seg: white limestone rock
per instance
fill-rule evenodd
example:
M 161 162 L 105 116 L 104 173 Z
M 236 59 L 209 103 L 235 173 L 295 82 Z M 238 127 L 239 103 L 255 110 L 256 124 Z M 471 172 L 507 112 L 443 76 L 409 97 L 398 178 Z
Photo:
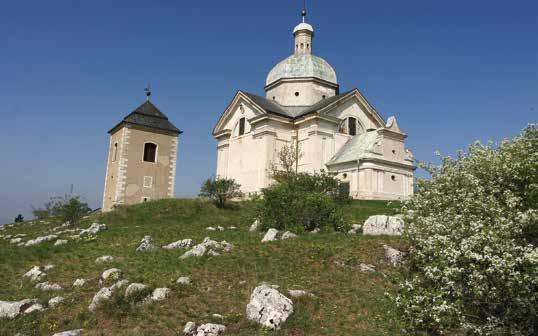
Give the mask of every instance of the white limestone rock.
M 193 240 L 191 239 L 182 239 L 184 240 L 179 240 L 175 242 L 169 244 L 162 247 L 164 249 L 172 250 L 175 249 L 187 249 L 191 247 L 193 243 Z
M 45 282 L 39 283 L 34 287 L 37 289 L 44 291 L 60 291 L 64 289 L 58 284 L 56 283 L 51 283 L 47 281 Z
M 55 244 L 54 242 L 54 246 L 60 246 L 68 243 L 68 240 L 64 240 L 60 239 L 58 240 L 56 240 Z
M 190 283 L 190 278 L 185 276 L 181 276 L 183 277 L 178 278 L 176 282 L 177 284 L 184 285 L 189 285 Z
M 170 295 L 171 291 L 171 289 L 165 287 L 163 288 L 156 288 L 153 292 L 151 296 L 151 301 L 160 301 L 164 300 Z
M 222 335 L 226 331 L 226 327 L 224 325 L 209 323 L 205 324 L 203 324 L 198 327 L 196 331 L 195 336 L 217 336 Z
M 266 284 L 262 284 L 254 289 L 249 302 L 246 308 L 247 319 L 258 323 L 272 330 L 278 330 L 281 326 L 293 312 L 293 305 L 292 301 L 270 286 Z
M 79 278 L 75 280 L 73 284 L 73 287 L 81 287 L 85 285 L 86 284 L 86 280 L 81 278 Z
M 112 269 L 105 270 L 102 274 L 101 278 L 104 280 L 109 280 L 107 279 L 116 280 L 120 278 L 122 273 L 120 269 L 114 268 L 110 268 Z
M 81 231 L 79 235 L 80 236 L 90 234 L 97 234 L 97 233 L 107 229 L 107 228 L 106 224 L 94 223 L 92 223 L 88 228 Z
M 221 226 L 217 226 L 216 229 L 219 231 L 224 231 L 225 229 L 225 228 Z
M 95 262 L 99 264 L 108 263 L 109 263 L 115 260 L 113 256 L 105 255 L 107 256 L 103 256 L 96 258 Z
M 107 287 L 103 287 L 95 294 L 90 305 L 88 309 L 93 312 L 101 303 L 110 299 L 113 293 L 111 289 Z
M 229 226 L 228 229 L 231 230 L 235 230 L 238 228 L 235 226 Z
M 113 292 L 117 289 L 120 289 L 129 284 L 129 281 L 127 280 L 121 280 L 117 282 L 108 288 Z
M 354 224 L 350 227 L 352 228 L 348 231 L 348 234 L 352 234 L 353 235 L 357 234 L 358 230 L 360 230 L 362 227 L 362 225 L 358 224 Z
M 64 298 L 60 296 L 58 296 L 51 298 L 48 302 L 48 306 L 51 308 L 53 308 L 57 306 L 62 303 L 65 299 Z
M 199 244 L 195 246 L 190 250 L 184 253 L 180 258 L 181 259 L 185 259 L 191 257 L 199 257 L 204 256 L 207 250 L 206 247 L 200 244 Z
M 253 232 L 257 230 L 259 225 L 259 221 L 257 218 L 250 227 L 249 230 L 251 232 Z
M 309 232 L 312 234 L 316 234 L 320 232 L 320 229 L 319 228 L 315 228 L 315 229 Z
M 29 278 L 31 282 L 35 282 L 41 279 L 46 276 L 46 274 L 42 269 L 40 266 L 33 266 L 28 272 L 23 275 L 23 277 L 28 278 Z
M 404 222 L 401 218 L 393 216 L 376 215 L 374 216 L 370 216 L 366 221 L 363 226 L 363 235 L 402 235 L 404 228 Z
M 25 246 L 33 246 L 38 245 L 46 241 L 57 239 L 59 237 L 56 235 L 52 234 L 50 235 L 37 237 L 37 238 L 30 240 L 25 243 Z
M 385 256 L 386 258 L 393 267 L 399 267 L 402 263 L 403 259 L 405 255 L 404 253 L 387 245 L 383 245 L 384 253 L 385 251 Z
M 46 272 L 50 270 L 55 268 L 55 266 L 51 264 L 47 264 L 49 265 L 45 265 L 43 268 L 44 271 Z
M 184 253 L 179 259 L 185 259 L 191 257 L 199 257 L 203 256 L 207 254 L 214 256 L 221 255 L 215 250 L 221 250 L 225 252 L 229 252 L 233 249 L 233 245 L 225 241 L 218 242 L 210 239 L 209 237 L 206 237 L 202 243 L 196 245 L 190 250 Z
M 220 253 L 217 252 L 211 249 L 209 251 L 208 249 L 207 255 L 212 256 L 220 256 Z
M 206 227 L 206 230 L 209 231 L 216 231 L 216 228 L 214 227 Z
M 24 314 L 29 314 L 35 312 L 39 312 L 45 310 L 45 309 L 42 304 L 37 303 L 35 303 L 32 305 L 24 311 Z
M 14 238 L 10 240 L 10 243 L 13 244 L 17 244 L 21 242 L 22 242 L 23 239 L 21 238 Z
M 277 238 L 278 230 L 274 229 L 275 228 L 270 228 L 263 237 L 262 242 L 274 241 L 278 239 Z
M 376 270 L 374 265 L 361 263 L 359 265 L 359 270 L 362 272 L 368 273 L 375 272 Z
M 150 251 L 155 249 L 156 248 L 154 244 L 153 245 L 153 240 L 151 236 L 147 235 L 141 240 L 141 241 L 139 245 L 136 249 L 136 251 Z
M 192 336 L 195 334 L 196 330 L 196 325 L 194 322 L 190 321 L 186 323 L 183 330 L 183 334 L 187 336 Z
M 84 329 L 75 329 L 77 330 L 72 330 L 56 333 L 51 336 L 79 336 L 82 334 L 83 330 Z
M 25 299 L 20 301 L 0 301 L 0 318 L 5 318 L 12 319 L 18 316 L 23 312 L 29 307 L 38 301 L 35 299 Z
M 133 295 L 146 289 L 147 287 L 146 285 L 139 283 L 132 283 L 126 288 L 125 293 L 125 297 L 129 297 Z
M 287 239 L 296 238 L 297 236 L 297 235 L 289 231 L 287 231 L 283 233 L 280 239 L 283 240 Z

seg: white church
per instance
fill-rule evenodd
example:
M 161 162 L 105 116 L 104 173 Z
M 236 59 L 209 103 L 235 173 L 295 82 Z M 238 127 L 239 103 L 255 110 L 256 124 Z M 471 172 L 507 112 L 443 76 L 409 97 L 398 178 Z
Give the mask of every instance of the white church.
M 293 29 L 294 41 L 294 53 L 277 64 L 267 75 L 264 97 L 242 91 L 238 91 L 219 119 L 212 133 L 217 142 L 217 177 L 234 178 L 246 195 L 258 192 L 273 183 L 267 171 L 276 162 L 278 153 L 284 146 L 297 146 L 300 156 L 296 167 L 299 172 L 327 171 L 335 176 L 349 187 L 350 196 L 356 199 L 400 200 L 409 198 L 413 193 L 413 173 L 415 169 L 412 152 L 405 148 L 406 135 L 399 127 L 394 116 L 385 121 L 357 88 L 341 93 L 338 83 L 336 72 L 328 62 L 312 54 L 314 30 L 310 24 L 303 22 L 307 13 L 303 10 L 303 21 Z

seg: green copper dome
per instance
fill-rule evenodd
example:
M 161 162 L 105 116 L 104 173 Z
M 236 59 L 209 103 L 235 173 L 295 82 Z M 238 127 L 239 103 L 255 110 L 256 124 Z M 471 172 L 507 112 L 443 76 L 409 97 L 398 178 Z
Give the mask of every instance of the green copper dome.
M 300 55 L 294 54 L 285 59 L 276 65 L 269 73 L 266 80 L 266 86 L 282 78 L 294 78 L 315 77 L 332 83 L 337 84 L 337 79 L 335 71 L 330 64 L 320 57 L 310 54 L 304 54 Z

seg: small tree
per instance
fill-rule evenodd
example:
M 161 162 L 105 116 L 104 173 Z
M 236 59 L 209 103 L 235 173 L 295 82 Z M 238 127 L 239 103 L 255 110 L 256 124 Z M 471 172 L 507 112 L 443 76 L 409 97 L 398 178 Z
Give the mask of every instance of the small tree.
M 208 198 L 214 202 L 216 206 L 220 208 L 224 208 L 229 200 L 235 198 L 242 197 L 242 192 L 240 190 L 240 185 L 236 183 L 235 179 L 225 178 L 209 178 L 203 183 L 200 191 L 199 196 Z
M 433 174 L 431 180 L 418 180 L 419 191 L 404 207 L 406 235 L 410 245 L 405 280 L 395 301 L 409 335 L 536 335 L 538 331 L 538 251 L 537 247 L 538 207 L 538 129 L 531 125 L 512 141 L 505 141 L 498 146 L 476 143 L 471 145 L 467 153 L 460 152 L 456 159 L 444 157 L 439 167 L 423 166 Z
M 91 210 L 86 203 L 80 201 L 79 196 L 69 196 L 63 199 L 59 198 L 58 197 L 52 211 L 53 216 L 58 217 L 64 222 L 68 222 L 71 224 L 76 224 L 84 215 L 88 214 Z
M 18 214 L 16 218 L 14 220 L 15 223 L 19 223 L 24 221 L 24 216 L 23 218 L 22 214 Z

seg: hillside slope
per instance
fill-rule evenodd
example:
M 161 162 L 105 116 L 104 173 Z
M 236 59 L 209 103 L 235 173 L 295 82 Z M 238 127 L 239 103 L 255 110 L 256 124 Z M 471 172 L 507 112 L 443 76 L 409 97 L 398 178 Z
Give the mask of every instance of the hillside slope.
M 83 220 L 78 227 L 87 228 L 92 222 L 105 223 L 109 228 L 90 238 L 71 240 L 65 245 L 54 246 L 54 240 L 30 247 L 18 247 L 7 240 L 0 239 L 0 301 L 13 301 L 36 297 L 43 303 L 58 294 L 66 300 L 56 307 L 11 319 L 0 319 L 0 335 L 51 335 L 56 332 L 81 328 L 85 330 L 84 335 L 180 335 L 186 321 L 222 323 L 227 326 L 227 335 L 400 335 L 400 327 L 391 312 L 391 304 L 384 293 L 395 290 L 390 280 L 392 269 L 383 257 L 383 243 L 400 248 L 403 244 L 399 238 L 375 237 L 337 233 L 304 234 L 294 239 L 264 243 L 260 243 L 263 233 L 248 231 L 254 215 L 247 204 L 234 209 L 220 210 L 209 204 L 198 200 L 162 200 L 124 208 Z M 316 296 L 293 299 L 295 311 L 279 332 L 268 333 L 245 319 L 245 308 L 253 289 L 263 281 L 280 286 L 279 290 L 287 296 L 287 289 L 305 289 Z M 113 267 L 122 269 L 123 278 L 155 287 L 168 287 L 172 289 L 170 297 L 154 304 L 134 306 L 113 300 L 97 309 L 95 313 L 89 311 L 88 306 L 100 286 L 97 280 L 103 271 Z M 218 241 L 225 240 L 234 245 L 233 251 L 219 255 L 179 260 L 185 250 L 167 250 L 160 248 L 153 251 L 138 252 L 134 249 L 145 235 L 151 235 L 158 247 L 189 237 L 199 244 L 206 236 Z M 349 220 L 360 224 L 371 214 L 391 214 L 396 210 L 384 202 L 354 201 L 345 209 Z M 38 291 L 32 283 L 21 276 L 34 266 L 54 264 L 44 280 L 60 284 L 65 290 L 55 293 Z M 2 235 L 26 234 L 24 241 L 43 235 L 61 223 L 39 223 L 35 221 L 25 223 L 0 231 Z M 375 265 L 378 271 L 374 273 L 363 273 L 351 267 L 361 262 Z M 104 255 L 114 256 L 114 262 L 98 265 L 94 259 Z M 75 289 L 72 285 L 76 278 L 92 279 L 83 287 Z M 181 276 L 189 276 L 191 285 L 177 285 L 176 280 Z M 207 231 L 208 226 L 224 226 L 225 231 Z M 350 267 L 341 267 L 336 263 L 344 263 Z M 74 233 L 66 233 L 61 237 L 68 237 Z M 211 316 L 219 313 L 223 318 Z

